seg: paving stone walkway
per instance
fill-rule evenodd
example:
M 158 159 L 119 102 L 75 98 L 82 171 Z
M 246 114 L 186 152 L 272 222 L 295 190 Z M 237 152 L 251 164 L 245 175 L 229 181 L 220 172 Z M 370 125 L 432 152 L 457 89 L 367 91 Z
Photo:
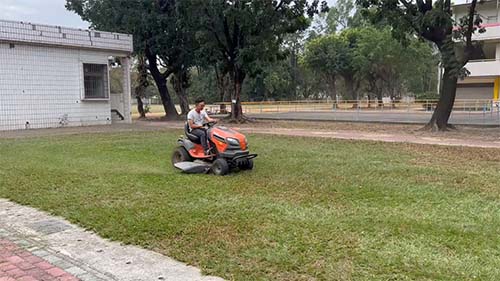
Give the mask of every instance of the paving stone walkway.
M 0 281 L 10 281 L 14 280 L 27 281 L 35 281 L 39 280 L 48 281 L 75 281 L 79 279 L 44 259 L 31 253 L 31 252 L 19 246 L 14 242 L 0 237 Z M 4 229 L 0 229 L 1 236 L 8 236 L 6 231 Z M 15 241 L 19 243 L 21 241 Z
M 203 276 L 197 268 L 184 264 L 154 252 L 136 247 L 123 245 L 103 239 L 96 235 L 59 218 L 50 215 L 32 208 L 19 205 L 4 199 L 0 199 L 0 281 L 64 281 L 74 280 L 91 281 L 106 281 L 110 280 L 129 281 L 179 280 L 186 281 L 222 281 L 223 279 L 215 277 Z

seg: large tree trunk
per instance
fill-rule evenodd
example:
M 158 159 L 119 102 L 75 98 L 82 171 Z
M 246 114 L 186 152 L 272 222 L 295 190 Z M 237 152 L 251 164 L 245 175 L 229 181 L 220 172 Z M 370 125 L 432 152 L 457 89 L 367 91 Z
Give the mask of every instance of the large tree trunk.
M 145 114 L 144 105 L 141 96 L 136 95 L 137 104 L 137 108 L 141 119 L 146 118 L 146 112 Z
M 169 93 L 167 85 L 167 81 L 168 75 L 161 73 L 158 67 L 158 60 L 156 54 L 154 54 L 146 47 L 146 54 L 149 64 L 149 69 L 157 87 L 161 98 L 162 104 L 164 108 L 165 114 L 165 118 L 171 120 L 178 119 L 179 115 Z
M 158 89 L 166 115 L 165 114 L 166 119 L 177 119 L 179 115 L 175 106 L 168 91 L 167 82 L 161 75 L 157 75 L 152 73 L 152 75 L 154 79 Z
M 225 71 L 220 72 L 217 66 L 215 66 L 215 71 L 217 88 L 219 93 L 219 102 L 221 102 L 220 107 L 220 113 L 222 114 L 226 114 L 227 112 L 226 106 L 224 103 L 227 91 L 227 72 Z
M 137 108 L 140 115 L 140 118 L 146 118 L 146 113 L 144 109 L 144 105 L 142 99 L 145 95 L 146 90 L 149 85 L 148 79 L 148 75 L 145 57 L 142 55 L 138 55 L 138 64 L 137 68 L 138 74 L 138 78 L 137 85 L 134 90 L 137 102 Z
M 291 80 L 293 95 L 293 99 L 296 100 L 297 100 L 297 76 L 298 61 L 297 54 L 297 50 L 294 48 L 291 53 L 290 59 L 290 63 L 292 71 L 292 82 Z
M 376 95 L 378 102 L 378 107 L 382 107 L 383 105 L 383 95 L 381 91 L 377 89 L 376 91 Z
M 181 115 L 186 115 L 189 113 L 190 109 L 189 103 L 186 90 L 188 82 L 187 80 L 188 78 L 188 74 L 182 71 L 174 74 L 172 78 L 172 84 L 176 92 L 177 96 L 178 97 L 181 110 Z
M 330 75 L 332 76 L 328 77 L 329 84 L 328 95 L 331 99 L 336 99 L 337 95 L 337 91 L 336 84 L 337 77 L 334 75 Z
M 358 100 L 357 90 L 355 86 L 355 82 L 353 77 L 351 76 L 345 76 L 344 79 L 346 86 L 347 93 L 350 99 L 351 98 L 353 100 Z
M 190 109 L 188 98 L 186 93 L 186 89 L 182 87 L 180 93 L 178 93 L 178 97 L 180 102 L 181 112 L 182 115 L 186 115 L 189 113 Z
M 429 123 L 427 124 L 425 128 L 434 130 L 445 131 L 450 128 L 448 123 L 453 107 L 455 100 L 457 87 L 457 83 L 458 79 L 457 75 L 452 73 L 454 70 L 449 68 L 445 68 L 444 73 L 442 79 L 442 85 L 440 91 L 440 97 L 436 108 Z
M 476 19 L 476 6 L 479 0 L 472 0 L 468 10 L 468 14 L 466 20 L 466 27 L 464 35 L 465 44 L 462 55 L 457 56 L 457 45 L 453 37 L 453 31 L 451 25 L 446 31 L 445 38 L 433 38 L 432 33 L 424 34 L 423 37 L 435 43 L 440 51 L 441 57 L 441 62 L 444 67 L 444 71 L 440 88 L 440 97 L 436 108 L 429 122 L 424 128 L 434 130 L 445 131 L 452 127 L 448 122 L 454 105 L 456 94 L 458 77 L 462 69 L 471 58 L 474 52 L 475 48 L 472 37 L 476 29 L 481 22 L 477 23 Z M 447 1 L 447 9 L 451 15 L 451 2 Z
M 243 83 L 246 76 L 246 74 L 240 69 L 236 67 L 236 68 L 233 72 L 233 83 L 234 91 L 232 96 L 231 107 L 231 120 L 235 121 L 240 122 L 244 121 L 243 110 L 242 111 L 241 99 L 241 95 Z
M 226 75 L 227 73 L 219 71 L 217 65 L 215 68 L 215 72 L 217 87 L 219 94 L 219 100 L 220 102 L 224 102 L 224 99 L 226 95 Z

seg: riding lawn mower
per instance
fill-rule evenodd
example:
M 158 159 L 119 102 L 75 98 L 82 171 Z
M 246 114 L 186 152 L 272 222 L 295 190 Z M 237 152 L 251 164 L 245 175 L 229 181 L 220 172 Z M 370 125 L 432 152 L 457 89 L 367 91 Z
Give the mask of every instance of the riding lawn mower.
M 210 122 L 203 125 L 206 129 L 209 148 L 209 153 L 206 154 L 200 141 L 199 137 L 191 133 L 188 122 L 184 125 L 185 136 L 181 136 L 178 140 L 178 146 L 175 150 L 172 157 L 172 165 L 186 173 L 206 173 L 211 172 L 216 175 L 227 175 L 232 169 L 247 170 L 252 170 L 254 165 L 253 160 L 258 154 L 250 154 L 248 147 L 248 142 L 246 137 L 235 130 L 222 126 L 215 126 L 216 122 Z

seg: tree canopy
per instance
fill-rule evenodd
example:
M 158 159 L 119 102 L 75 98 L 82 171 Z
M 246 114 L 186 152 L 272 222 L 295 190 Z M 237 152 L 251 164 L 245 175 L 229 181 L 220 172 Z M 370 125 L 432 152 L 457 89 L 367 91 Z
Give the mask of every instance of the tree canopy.
M 183 1 L 167 0 L 159 0 L 155 1 L 147 0 L 128 1 L 116 0 L 67 0 L 66 8 L 80 15 L 85 20 L 91 23 L 92 28 L 116 32 L 128 33 L 134 35 L 134 54 L 139 55 L 144 55 L 148 62 L 148 69 L 154 80 L 160 94 L 167 118 L 172 119 L 177 118 L 178 113 L 167 86 L 167 80 L 171 74 L 177 74 L 181 77 L 188 77 L 182 75 L 193 63 L 193 54 L 196 47 L 194 37 L 186 22 L 188 18 L 188 6 L 182 5 Z
M 196 14 L 198 30 L 197 37 L 200 43 L 203 54 L 208 54 L 228 72 L 232 83 L 232 119 L 239 120 L 243 118 L 241 103 L 241 93 L 244 82 L 248 75 L 255 76 L 263 70 L 262 66 L 274 61 L 278 58 L 285 35 L 303 31 L 309 26 L 309 18 L 317 13 L 319 9 L 327 10 L 326 2 L 321 3 L 317 0 L 310 3 L 306 0 L 282 0 L 278 1 L 256 0 L 191 0 L 191 8 Z
M 435 45 L 439 51 L 441 64 L 444 69 L 443 82 L 440 91 L 440 98 L 436 109 L 427 127 L 434 130 L 446 130 L 451 127 L 448 122 L 455 101 L 458 78 L 464 76 L 468 73 L 464 67 L 471 57 L 478 43 L 474 41 L 472 36 L 476 32 L 485 32 L 481 25 L 482 21 L 476 10 L 478 0 L 472 0 L 468 7 L 468 13 L 456 22 L 452 16 L 452 0 L 419 0 L 415 1 L 401 0 L 358 0 L 359 4 L 365 8 L 364 15 L 375 22 L 385 21 L 391 26 L 393 35 L 401 41 L 406 43 L 413 34 Z
M 137 85 L 145 85 L 152 77 L 168 118 L 178 118 L 175 102 L 179 103 L 183 115 L 189 110 L 188 96 L 202 96 L 213 102 L 230 100 L 232 104 L 231 113 L 234 120 L 244 120 L 240 101 L 247 100 L 303 99 L 338 98 L 352 100 L 364 98 L 391 96 L 397 98 L 405 94 L 422 95 L 433 91 L 436 86 L 436 50 L 429 44 L 417 39 L 418 31 L 425 29 L 428 21 L 440 22 L 432 15 L 419 16 L 418 4 L 412 8 L 403 3 L 395 4 L 388 0 L 368 0 L 364 1 L 340 0 L 330 10 L 325 2 L 302 0 L 136 0 L 132 1 L 112 0 L 67 0 L 67 7 L 91 23 L 92 28 L 134 34 L 134 63 L 143 62 L 145 67 L 136 67 L 138 81 Z M 454 38 L 465 38 L 457 41 L 466 46 L 466 20 L 460 29 L 453 31 Z M 314 17 L 325 25 L 317 27 L 311 26 Z M 136 96 L 143 96 L 144 88 L 136 87 Z M 392 9 L 395 5 L 397 10 L 384 14 L 385 9 Z M 448 29 L 449 16 L 444 20 Z M 460 62 L 458 52 L 454 61 Z M 418 56 L 420 60 L 416 61 L 411 57 Z

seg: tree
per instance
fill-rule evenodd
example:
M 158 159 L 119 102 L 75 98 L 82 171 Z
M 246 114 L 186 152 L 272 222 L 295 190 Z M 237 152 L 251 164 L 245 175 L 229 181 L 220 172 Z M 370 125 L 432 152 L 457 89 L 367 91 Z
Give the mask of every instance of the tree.
M 456 97 L 457 82 L 460 77 L 467 75 L 467 71 L 464 67 L 471 57 L 478 43 L 472 40 L 472 36 L 476 31 L 485 32 L 481 27 L 482 20 L 476 12 L 478 0 L 472 0 L 469 7 L 468 14 L 455 23 L 452 17 L 452 5 L 451 0 L 418 0 L 414 2 L 406 0 L 359 0 L 360 4 L 367 9 L 364 13 L 374 21 L 384 20 L 393 27 L 393 35 L 404 42 L 408 40 L 409 36 L 414 35 L 434 43 L 439 51 L 441 59 L 441 64 L 444 69 L 438 104 L 426 128 L 428 129 L 445 131 L 451 127 L 448 123 Z
M 369 91 L 375 95 L 381 106 L 383 96 L 385 91 L 390 96 L 394 98 L 401 89 L 403 82 L 402 72 L 409 65 L 419 64 L 418 62 L 410 64 L 411 57 L 406 56 L 407 52 L 403 46 L 391 36 L 391 31 L 387 28 L 380 30 L 372 27 L 359 29 L 359 36 L 355 53 L 354 63 L 360 75 L 363 76 L 369 87 Z
M 306 15 L 311 16 L 317 12 L 320 1 L 316 0 L 310 5 L 307 0 L 282 0 L 278 1 L 260 0 L 191 0 L 198 12 L 195 18 L 199 19 L 200 40 L 203 49 L 216 50 L 208 53 L 216 53 L 218 61 L 222 63 L 228 71 L 232 84 L 232 97 L 231 120 L 241 121 L 245 119 L 242 112 L 241 101 L 242 87 L 246 77 L 260 72 L 260 67 L 266 63 L 275 60 L 278 54 L 284 35 L 304 30 L 310 25 Z M 327 5 L 324 1 L 321 8 L 326 9 Z
M 195 41 L 185 39 L 194 34 L 186 34 L 190 29 L 182 28 L 185 10 L 181 5 L 183 1 L 169 0 L 138 0 L 134 1 L 112 0 L 67 0 L 66 8 L 80 15 L 82 19 L 91 23 L 91 27 L 102 30 L 132 34 L 134 38 L 134 54 L 138 56 L 146 56 L 148 64 L 148 71 L 152 76 L 158 89 L 166 115 L 166 119 L 175 119 L 179 116 L 166 84 L 170 74 L 177 73 L 183 79 L 188 77 L 179 74 L 191 65 L 192 46 L 188 45 Z M 181 90 L 178 94 L 185 93 Z
M 360 11 L 363 10 L 356 6 L 355 0 L 337 0 L 335 5 L 329 8 L 328 12 L 319 14 L 314 20 L 310 31 L 309 38 L 312 39 L 316 38 L 321 35 L 337 33 L 350 28 L 362 27 L 369 25 Z
M 352 26 L 355 12 L 355 4 L 353 0 L 339 0 L 335 2 L 335 6 L 331 7 L 329 11 L 326 16 L 326 20 L 328 27 L 328 33 L 334 33 L 338 30 L 343 30 L 347 28 Z
M 171 74 L 170 80 L 179 100 L 182 115 L 186 115 L 189 111 L 189 105 L 187 91 L 190 84 L 190 68 L 196 65 L 196 58 L 195 54 L 198 48 L 198 43 L 195 37 L 195 31 L 193 28 L 190 2 L 175 0 L 157 0 L 159 10 L 158 23 L 158 30 L 161 30 L 161 36 L 155 36 L 156 41 L 153 48 L 160 59 L 164 71 L 163 75 L 168 79 Z
M 413 39 L 410 43 L 404 50 L 406 59 L 405 67 L 402 70 L 401 75 L 408 91 L 414 94 L 416 98 L 430 98 L 437 99 L 438 70 L 438 59 L 437 52 L 429 42 Z M 412 58 L 420 58 L 416 61 Z
M 355 64 L 355 60 L 356 52 L 361 35 L 361 34 L 359 29 L 347 29 L 342 32 L 340 36 L 341 36 L 342 40 L 346 42 L 347 46 L 344 62 L 341 69 L 340 68 L 340 73 L 344 79 L 346 88 L 347 94 L 352 100 L 359 100 L 359 90 L 361 83 L 362 76 L 359 73 L 359 68 Z
M 336 88 L 337 77 L 342 77 L 346 88 L 346 95 L 348 99 L 354 100 L 358 100 L 358 90 L 360 86 L 360 81 L 354 64 L 354 53 L 359 35 L 358 31 L 348 29 L 340 35 L 335 34 L 331 34 L 319 37 L 306 44 L 306 47 L 303 58 L 304 62 L 310 69 L 310 70 L 323 78 L 329 86 L 331 98 L 336 98 L 337 93 Z
M 142 99 L 146 96 L 146 90 L 149 85 L 148 76 L 148 72 L 147 68 L 146 59 L 143 55 L 137 55 L 137 63 L 136 67 L 137 75 L 136 84 L 134 88 L 135 97 L 137 101 L 137 108 L 141 118 L 146 118 L 146 113 Z
M 307 44 L 303 57 L 304 64 L 308 66 L 311 70 L 313 72 L 322 77 L 328 86 L 329 92 L 329 96 L 335 100 L 337 96 L 337 91 L 336 83 L 342 69 L 346 67 L 345 64 L 349 63 L 347 42 L 343 40 L 340 36 L 333 34 L 321 36 L 313 40 Z

